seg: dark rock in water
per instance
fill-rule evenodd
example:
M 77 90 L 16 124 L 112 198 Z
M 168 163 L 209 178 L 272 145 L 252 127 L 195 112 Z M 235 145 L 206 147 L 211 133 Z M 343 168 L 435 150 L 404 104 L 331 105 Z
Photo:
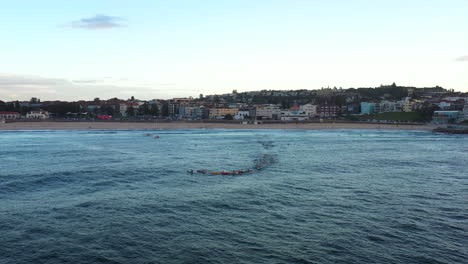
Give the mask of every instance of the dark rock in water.
M 456 134 L 468 134 L 468 126 L 449 126 L 445 127 L 439 127 L 433 130 L 433 132 L 441 133 Z

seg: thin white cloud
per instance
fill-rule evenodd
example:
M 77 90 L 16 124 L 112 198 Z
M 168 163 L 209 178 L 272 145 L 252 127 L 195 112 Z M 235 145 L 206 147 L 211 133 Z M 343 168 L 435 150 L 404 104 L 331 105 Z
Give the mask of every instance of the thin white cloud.
M 455 60 L 460 62 L 464 61 L 468 61 L 468 56 L 463 56 L 459 57 Z
M 114 81 L 108 81 L 104 79 L 83 79 L 71 80 L 60 78 L 49 78 L 40 76 L 0 73 L 0 100 L 4 101 L 19 100 L 28 100 L 32 97 L 37 97 L 44 101 L 47 100 L 67 100 L 71 101 L 82 100 L 91 100 L 92 98 L 99 97 L 103 99 L 131 95 L 143 99 L 175 97 L 186 91 L 175 86 L 170 88 L 149 83 L 125 81 L 124 82 Z
M 101 80 L 93 79 L 80 79 L 76 80 L 72 80 L 73 83 L 80 84 L 95 84 L 101 82 Z
M 123 18 L 115 16 L 110 16 L 99 14 L 92 17 L 85 18 L 69 23 L 69 26 L 73 28 L 78 28 L 94 30 L 99 29 L 109 29 L 114 28 L 123 27 L 126 25 L 122 23 L 124 20 Z
M 4 87 L 5 86 L 29 86 L 27 85 L 38 86 L 44 85 L 51 86 L 62 85 L 67 83 L 69 82 L 63 79 L 53 78 L 46 78 L 30 75 L 22 75 L 8 74 L 4 74 L 0 73 L 0 86 Z

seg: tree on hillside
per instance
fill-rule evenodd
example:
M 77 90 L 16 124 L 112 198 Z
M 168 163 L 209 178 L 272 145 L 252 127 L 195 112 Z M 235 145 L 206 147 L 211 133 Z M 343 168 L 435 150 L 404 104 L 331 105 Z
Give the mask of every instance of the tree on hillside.
M 105 105 L 101 107 L 100 111 L 102 114 L 111 115 L 109 116 L 114 116 L 115 112 L 114 108 L 112 106 L 108 105 Z
M 34 103 L 40 103 L 40 99 L 36 98 L 37 97 L 33 97 L 30 99 L 30 103 L 36 104 Z
M 150 112 L 152 116 L 159 116 L 159 108 L 157 104 L 152 104 L 150 108 Z
M 135 116 L 135 110 L 133 106 L 129 106 L 126 111 L 126 115 L 131 117 Z
M 283 100 L 282 102 L 281 100 L 281 105 L 282 109 L 288 109 L 290 108 L 290 104 L 289 101 L 285 100 Z
M 140 106 L 138 110 L 139 114 L 145 115 L 149 115 L 151 114 L 149 105 L 148 103 L 144 103 L 144 104 Z
M 167 102 L 165 102 L 162 107 L 161 115 L 165 117 L 168 117 L 169 115 L 169 106 Z
M 430 104 L 432 103 L 425 102 L 422 107 L 421 109 L 417 110 L 417 112 L 421 113 L 423 120 L 420 121 L 429 122 L 430 122 L 434 113 L 434 111 L 437 111 L 441 109 L 436 105 Z
M 66 117 L 68 112 L 69 113 L 80 113 L 81 111 L 81 106 L 77 103 L 73 103 L 61 102 L 63 103 L 59 103 L 51 105 L 43 106 L 42 108 L 58 117 Z

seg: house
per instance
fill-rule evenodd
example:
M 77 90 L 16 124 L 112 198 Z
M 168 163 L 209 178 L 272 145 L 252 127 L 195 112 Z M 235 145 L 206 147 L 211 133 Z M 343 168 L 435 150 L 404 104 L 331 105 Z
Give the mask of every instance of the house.
M 463 109 L 463 120 L 468 120 L 468 101 L 466 101 Z
M 224 108 L 211 108 L 209 111 L 209 118 L 212 119 L 224 119 L 226 115 L 230 115 L 234 117 L 237 113 L 239 111 L 238 109 Z
M 375 112 L 375 103 L 361 102 L 361 114 L 370 114 Z
M 378 108 L 379 111 L 376 110 L 375 112 L 383 113 L 386 112 L 401 112 L 402 108 L 402 107 L 404 103 L 400 101 L 394 102 L 396 101 L 390 101 L 384 100 L 377 104 L 376 105 L 376 109 L 378 104 L 379 107 Z
M 8 120 L 19 119 L 20 117 L 20 113 L 16 112 L 0 112 L 0 120 Z
M 283 110 L 282 112 L 281 110 L 280 119 L 283 121 L 300 121 L 307 120 L 309 119 L 309 115 L 304 111 L 296 110 Z
M 318 108 L 318 110 L 319 116 L 323 118 L 323 117 L 327 118 L 328 117 L 337 117 L 340 111 L 340 107 L 336 105 L 330 105 L 326 104 L 324 105 L 320 105 Z
M 279 116 L 281 112 L 280 107 L 281 106 L 277 105 L 271 104 L 272 105 L 267 105 L 259 106 L 255 107 L 250 115 L 260 119 L 278 119 Z
M 312 117 L 318 116 L 318 112 L 317 110 L 318 106 L 316 105 L 309 104 L 305 104 L 305 105 L 300 106 L 300 110 L 304 112 L 307 116 Z
M 31 111 L 26 114 L 26 118 L 31 119 L 38 119 L 42 120 L 50 118 L 49 117 L 49 113 L 47 111 L 41 110 L 37 110 L 39 111 Z
M 234 117 L 235 120 L 244 120 L 249 118 L 250 114 L 249 110 L 245 110 L 245 109 L 243 110 L 239 110 Z
M 452 104 L 452 101 L 446 100 L 441 100 L 438 104 L 439 108 L 442 110 L 449 110 Z
M 403 101 L 395 102 L 399 104 L 397 105 L 396 106 L 396 112 L 400 112 L 397 110 L 401 109 L 402 112 L 413 112 L 417 110 L 422 108 L 425 101 L 423 100 L 411 99 L 411 97 L 406 97 Z
M 125 102 L 127 103 L 122 103 L 119 105 L 120 113 L 122 116 L 126 117 L 129 108 L 133 108 L 134 112 L 136 113 L 140 106 L 141 104 L 142 106 L 143 102 Z
M 205 108 L 202 106 L 181 106 L 179 109 L 179 115 L 181 118 L 193 120 L 200 120 L 205 118 L 206 117 L 205 112 Z
M 461 116 L 461 112 L 459 111 L 434 111 L 434 113 L 432 119 L 432 123 L 440 124 L 444 124 L 456 122 L 459 117 Z

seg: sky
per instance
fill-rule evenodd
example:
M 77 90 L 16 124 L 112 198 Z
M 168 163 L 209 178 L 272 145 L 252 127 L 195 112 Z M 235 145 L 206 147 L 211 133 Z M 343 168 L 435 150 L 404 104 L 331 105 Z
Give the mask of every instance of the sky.
M 97 97 L 104 99 L 115 97 L 126 99 L 132 96 L 141 99 L 161 99 L 227 93 L 235 89 L 239 92 L 268 89 L 319 89 L 323 87 L 373 87 L 392 83 L 420 87 L 440 86 L 468 92 L 468 0 L 206 0 L 86 0 L 74 1 L 52 0 L 0 0 L 0 100 L 29 100 L 32 96 L 44 100 L 89 100 Z

